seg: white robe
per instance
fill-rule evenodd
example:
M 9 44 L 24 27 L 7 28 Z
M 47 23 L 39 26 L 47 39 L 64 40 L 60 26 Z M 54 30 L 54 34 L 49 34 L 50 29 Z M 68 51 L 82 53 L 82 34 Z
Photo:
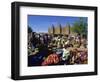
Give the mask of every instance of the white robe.
M 68 50 L 64 48 L 63 51 L 62 60 L 65 60 L 63 61 L 67 60 L 69 55 L 70 55 L 70 51 L 68 51 Z

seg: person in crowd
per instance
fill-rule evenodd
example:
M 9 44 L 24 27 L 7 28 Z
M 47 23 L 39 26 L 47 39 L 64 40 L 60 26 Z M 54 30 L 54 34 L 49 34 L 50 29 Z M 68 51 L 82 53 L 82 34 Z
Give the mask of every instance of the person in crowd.
M 63 47 L 63 52 L 62 59 L 64 63 L 64 64 L 68 64 L 69 63 L 68 60 L 69 62 L 70 51 L 68 49 L 68 45 L 65 45 L 64 49 Z

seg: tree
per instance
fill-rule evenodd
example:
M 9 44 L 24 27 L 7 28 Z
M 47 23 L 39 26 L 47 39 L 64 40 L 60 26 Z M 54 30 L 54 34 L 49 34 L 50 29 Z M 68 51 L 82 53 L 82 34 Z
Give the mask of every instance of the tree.
M 85 18 L 80 18 L 79 20 L 74 23 L 72 28 L 71 29 L 72 31 L 79 34 L 83 36 L 83 35 L 87 36 L 87 21 L 83 19 Z
M 32 29 L 29 25 L 28 27 L 28 33 L 34 32 L 33 31 Z

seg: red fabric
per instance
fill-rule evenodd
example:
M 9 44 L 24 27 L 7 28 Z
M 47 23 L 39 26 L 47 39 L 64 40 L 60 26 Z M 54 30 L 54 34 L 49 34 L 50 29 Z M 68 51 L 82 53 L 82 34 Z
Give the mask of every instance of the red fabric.
M 59 62 L 59 58 L 57 54 L 51 54 L 44 60 L 45 61 L 41 64 L 44 65 L 57 64 Z

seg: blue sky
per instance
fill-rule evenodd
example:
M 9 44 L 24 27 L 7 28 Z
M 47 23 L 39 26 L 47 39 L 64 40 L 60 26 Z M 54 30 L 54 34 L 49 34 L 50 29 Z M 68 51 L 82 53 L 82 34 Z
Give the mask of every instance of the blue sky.
M 41 15 L 28 15 L 28 26 L 30 26 L 31 27 L 33 31 L 38 32 L 48 32 L 48 28 L 52 26 L 53 23 L 54 26 L 58 26 L 60 24 L 63 26 L 65 26 L 69 24 L 72 26 L 74 22 L 79 20 L 79 17 L 75 17 L 63 16 L 47 16 L 43 15 L 45 16 Z M 84 21 L 87 22 L 87 17 L 83 17 Z

